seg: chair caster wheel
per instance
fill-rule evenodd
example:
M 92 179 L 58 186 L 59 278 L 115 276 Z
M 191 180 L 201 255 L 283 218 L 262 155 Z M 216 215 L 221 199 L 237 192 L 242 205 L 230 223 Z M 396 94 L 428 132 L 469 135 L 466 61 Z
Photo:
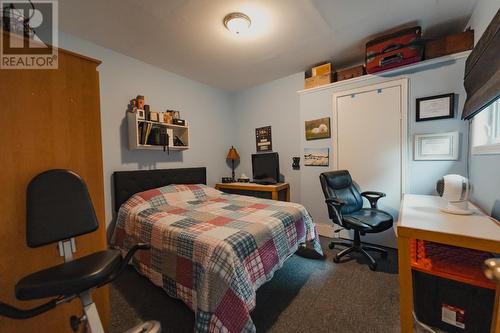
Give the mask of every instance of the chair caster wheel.
M 333 260 L 334 263 L 339 263 L 340 262 L 340 258 L 334 257 Z
M 328 246 L 329 249 L 334 249 L 335 247 L 335 245 L 332 241 Z
M 375 271 L 376 271 L 377 267 L 377 264 L 375 263 L 371 263 L 373 264 L 369 264 L 369 266 L 370 270 Z

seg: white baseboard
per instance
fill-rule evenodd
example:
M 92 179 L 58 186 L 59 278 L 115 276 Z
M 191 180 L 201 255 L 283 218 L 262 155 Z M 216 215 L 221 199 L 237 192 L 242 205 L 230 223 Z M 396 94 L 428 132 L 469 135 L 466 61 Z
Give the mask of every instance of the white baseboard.
M 332 223 L 328 224 L 322 223 L 316 223 L 316 228 L 319 235 L 322 236 L 330 238 L 334 238 L 334 227 Z
M 345 239 L 348 240 L 353 238 L 352 234 L 351 236 L 352 230 L 351 232 L 347 230 L 342 230 L 337 234 L 334 233 L 334 228 L 340 228 L 340 226 L 335 226 L 331 223 L 316 223 L 316 227 L 319 235 L 322 236 L 334 239 L 339 238 Z

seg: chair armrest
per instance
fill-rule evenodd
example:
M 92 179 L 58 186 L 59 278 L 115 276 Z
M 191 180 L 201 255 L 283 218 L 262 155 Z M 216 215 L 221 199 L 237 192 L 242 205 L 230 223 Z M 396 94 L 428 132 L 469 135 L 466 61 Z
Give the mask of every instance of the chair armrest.
M 340 199 L 336 198 L 328 198 L 324 201 L 328 206 L 332 208 L 332 209 L 335 214 L 337 221 L 333 221 L 333 222 L 339 224 L 337 225 L 343 226 L 342 222 L 342 218 L 341 207 L 346 204 L 346 202 Z
M 325 201 L 325 202 L 328 206 L 329 204 L 333 205 L 335 208 L 339 208 L 346 204 L 347 203 L 343 200 L 336 198 L 327 198 Z
M 105 282 L 101 283 L 98 287 L 100 287 L 116 279 L 125 269 L 136 252 L 140 250 L 150 250 L 151 246 L 149 244 L 143 243 L 139 243 L 135 245 L 129 250 L 124 258 L 121 263 L 120 267 L 117 268 L 109 277 Z
M 372 209 L 377 209 L 377 204 L 379 199 L 386 196 L 386 194 L 382 192 L 372 191 L 366 191 L 361 193 L 361 196 L 365 197 L 369 202 Z

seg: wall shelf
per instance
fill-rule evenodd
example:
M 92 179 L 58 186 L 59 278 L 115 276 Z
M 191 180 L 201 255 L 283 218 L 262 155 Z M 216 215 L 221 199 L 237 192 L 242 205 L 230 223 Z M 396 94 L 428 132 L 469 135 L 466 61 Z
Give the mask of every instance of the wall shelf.
M 305 94 L 338 87 L 343 85 L 347 85 L 372 79 L 376 77 L 387 77 L 419 71 L 440 66 L 450 62 L 454 62 L 457 60 L 468 57 L 472 50 L 467 51 L 461 52 L 427 60 L 412 64 L 391 69 L 373 74 L 368 74 L 354 78 L 332 83 L 325 85 L 308 89 L 300 90 L 297 92 L 300 94 Z
M 187 121 L 185 126 L 164 123 L 139 119 L 136 113 L 127 112 L 129 149 L 134 150 L 158 150 L 163 151 L 164 147 L 159 145 L 141 144 L 139 139 L 140 135 L 139 128 L 139 123 L 146 123 L 151 124 L 156 127 L 166 127 L 173 136 L 170 140 L 169 149 L 171 151 L 183 151 L 189 149 L 189 125 Z M 186 146 L 173 146 L 173 137 L 178 136 L 185 145 Z

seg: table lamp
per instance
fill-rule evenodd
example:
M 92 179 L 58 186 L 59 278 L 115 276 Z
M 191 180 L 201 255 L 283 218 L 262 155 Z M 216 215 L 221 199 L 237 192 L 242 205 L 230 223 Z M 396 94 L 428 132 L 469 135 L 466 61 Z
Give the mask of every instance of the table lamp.
M 226 158 L 232 162 L 232 176 L 233 182 L 235 178 L 234 165 L 235 160 L 239 160 L 240 158 L 239 154 L 233 146 L 231 146 Z

